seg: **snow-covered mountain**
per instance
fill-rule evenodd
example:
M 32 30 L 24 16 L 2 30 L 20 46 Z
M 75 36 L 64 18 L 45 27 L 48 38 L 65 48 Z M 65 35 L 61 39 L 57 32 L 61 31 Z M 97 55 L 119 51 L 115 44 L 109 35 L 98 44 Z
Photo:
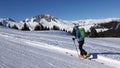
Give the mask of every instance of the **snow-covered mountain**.
M 25 23 L 29 26 L 30 30 L 34 30 L 37 25 L 43 25 L 41 26 L 46 27 L 50 29 L 53 29 L 53 26 L 57 26 L 58 27 L 62 30 L 65 29 L 69 31 L 69 29 L 70 31 L 73 26 L 73 24 L 68 22 L 65 22 L 53 16 L 42 14 L 40 15 L 34 16 L 33 18 L 29 18 L 28 20 L 28 18 L 22 21 L 21 22 L 21 23 Z
M 120 18 L 114 18 L 98 19 L 88 19 L 84 20 L 70 21 L 63 20 L 56 18 L 56 17 L 45 14 L 42 14 L 35 16 L 31 18 L 27 18 L 24 20 L 17 23 L 13 20 L 9 18 L 4 19 L 0 19 L 0 24 L 8 27 L 16 27 L 18 29 L 25 29 L 25 25 L 27 29 L 32 31 L 35 30 L 42 30 L 47 28 L 48 29 L 54 29 L 54 27 L 58 28 L 59 30 L 63 30 L 67 31 L 72 32 L 74 25 L 74 24 L 78 24 L 82 26 L 80 27 L 84 27 L 86 30 L 86 32 L 91 30 L 89 29 L 92 27 L 94 27 L 97 31 L 98 32 L 103 32 L 108 31 L 105 33 L 113 33 L 110 31 L 115 31 L 119 33 L 120 31 L 119 32 L 120 24 Z
M 12 19 L 10 18 L 0 18 L 0 25 L 6 26 L 9 27 L 7 26 L 12 26 L 17 23 Z
M 46 27 L 50 29 L 53 29 L 53 26 L 57 26 L 58 27 L 62 30 L 65 29 L 69 31 L 73 29 L 70 29 L 74 26 L 73 25 L 72 23 L 69 23 L 69 21 L 64 21 L 57 18 L 49 15 L 41 14 L 42 15 L 38 15 L 31 18 L 26 18 L 25 20 L 21 21 L 18 23 L 17 23 L 14 21 L 10 19 L 0 19 L 0 24 L 3 25 L 4 23 L 4 26 L 11 27 L 13 27 L 15 25 L 19 28 L 17 29 L 22 29 L 22 27 L 23 29 L 25 22 L 31 31 L 35 29 L 36 26 L 41 26 Z

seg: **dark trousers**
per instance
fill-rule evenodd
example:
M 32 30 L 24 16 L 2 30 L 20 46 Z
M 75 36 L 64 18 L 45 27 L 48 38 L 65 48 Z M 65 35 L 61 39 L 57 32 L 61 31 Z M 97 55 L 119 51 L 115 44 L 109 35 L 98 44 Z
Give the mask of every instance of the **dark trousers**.
M 79 45 L 80 55 L 87 55 L 87 53 L 83 48 L 84 40 L 80 41 L 78 41 Z

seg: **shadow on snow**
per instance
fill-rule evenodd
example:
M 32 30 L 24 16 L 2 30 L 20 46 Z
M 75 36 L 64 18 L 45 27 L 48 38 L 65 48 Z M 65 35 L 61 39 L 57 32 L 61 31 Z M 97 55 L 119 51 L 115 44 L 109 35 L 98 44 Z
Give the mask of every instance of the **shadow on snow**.
M 102 53 L 90 53 L 92 56 L 91 60 L 92 59 L 97 59 L 98 57 L 98 55 L 120 55 L 120 53 L 108 52 L 104 52 Z

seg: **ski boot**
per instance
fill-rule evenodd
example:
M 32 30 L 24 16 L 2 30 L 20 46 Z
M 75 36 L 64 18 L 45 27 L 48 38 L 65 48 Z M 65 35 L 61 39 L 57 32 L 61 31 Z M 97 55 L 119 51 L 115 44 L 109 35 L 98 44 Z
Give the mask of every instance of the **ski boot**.
M 79 58 L 84 59 L 85 59 L 85 56 L 83 55 L 79 55 Z
M 88 52 L 86 55 L 80 55 L 78 56 L 82 59 L 87 59 L 90 55 Z

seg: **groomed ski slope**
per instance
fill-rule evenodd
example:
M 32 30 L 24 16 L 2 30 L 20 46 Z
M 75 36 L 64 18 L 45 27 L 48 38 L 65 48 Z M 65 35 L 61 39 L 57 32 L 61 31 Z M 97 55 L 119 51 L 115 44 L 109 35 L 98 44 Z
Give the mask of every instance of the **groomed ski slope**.
M 120 66 L 120 48 L 119 43 L 120 39 L 118 38 L 86 38 L 84 49 L 91 53 L 92 55 L 92 56 L 91 60 L 85 59 L 79 59 L 76 52 L 75 48 L 73 45 L 72 36 L 67 33 L 59 31 L 22 31 L 11 29 L 5 28 L 0 26 L 0 68 L 119 68 Z M 68 54 L 66 53 L 67 51 L 68 53 Z M 77 46 L 77 41 L 76 44 Z M 70 55 L 72 54 L 73 56 Z

